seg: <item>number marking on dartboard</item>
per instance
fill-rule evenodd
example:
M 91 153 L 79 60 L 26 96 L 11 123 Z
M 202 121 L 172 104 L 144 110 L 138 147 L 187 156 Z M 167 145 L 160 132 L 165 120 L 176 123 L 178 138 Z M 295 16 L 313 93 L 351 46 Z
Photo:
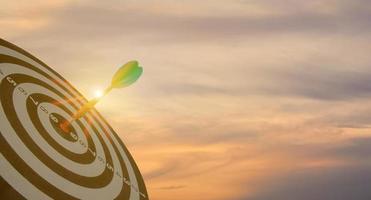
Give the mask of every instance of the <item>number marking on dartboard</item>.
M 0 189 L 0 199 L 5 199 L 21 197 L 28 199 L 108 199 L 147 200 L 148 196 L 143 179 L 132 157 L 117 135 L 102 117 L 94 110 L 88 113 L 86 117 L 80 119 L 70 125 L 73 129 L 66 133 L 62 133 L 58 125 L 68 119 L 72 118 L 71 114 L 77 111 L 78 106 L 82 105 L 80 94 L 57 73 L 34 57 L 17 47 L 5 41 L 0 39 L 0 98 L 0 172 L 1 176 L 0 185 L 5 186 Z M 75 103 L 64 100 L 66 99 L 76 99 Z

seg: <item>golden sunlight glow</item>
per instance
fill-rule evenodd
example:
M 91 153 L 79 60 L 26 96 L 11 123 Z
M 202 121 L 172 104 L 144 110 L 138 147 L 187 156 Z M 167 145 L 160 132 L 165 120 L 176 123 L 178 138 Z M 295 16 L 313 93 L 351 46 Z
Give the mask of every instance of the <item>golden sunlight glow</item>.
M 97 98 L 99 98 L 103 96 L 103 91 L 99 89 L 100 90 L 96 90 L 94 93 L 94 96 Z

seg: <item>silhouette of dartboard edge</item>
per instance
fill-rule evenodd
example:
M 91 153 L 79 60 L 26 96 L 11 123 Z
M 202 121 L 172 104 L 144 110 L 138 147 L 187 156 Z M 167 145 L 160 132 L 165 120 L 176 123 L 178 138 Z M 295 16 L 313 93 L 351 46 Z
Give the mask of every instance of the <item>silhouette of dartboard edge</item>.
M 69 133 L 64 132 L 59 126 L 61 122 L 71 119 L 74 113 L 87 101 L 77 90 L 62 77 L 41 61 L 22 49 L 0 38 L 0 175 L 0 199 L 102 199 L 144 200 L 149 198 L 142 176 L 134 160 L 121 140 L 104 118 L 94 109 L 90 111 L 82 118 L 71 123 Z

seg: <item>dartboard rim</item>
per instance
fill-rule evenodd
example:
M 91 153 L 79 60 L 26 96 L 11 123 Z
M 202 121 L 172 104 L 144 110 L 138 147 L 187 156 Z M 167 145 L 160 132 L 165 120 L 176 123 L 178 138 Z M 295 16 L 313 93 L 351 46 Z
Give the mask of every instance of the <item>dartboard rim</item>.
M 140 192 L 146 196 L 144 197 L 140 195 L 140 199 L 149 199 L 146 187 L 144 182 L 143 177 L 134 159 L 129 151 L 126 146 L 118 135 L 113 129 L 105 118 L 95 109 L 95 113 L 98 119 L 103 123 L 104 123 L 109 130 L 124 152 L 126 157 L 129 159 L 130 165 L 136 173 L 135 177 L 141 190 Z M 87 101 L 87 99 L 69 82 L 53 69 L 39 59 L 34 56 L 23 49 L 1 38 L 0 39 L 0 46 L 6 47 L 19 53 L 31 59 L 40 65 L 60 79 L 66 86 L 69 90 L 82 97 L 82 101 Z M 14 198 L 25 198 L 16 190 L 10 186 L 4 178 L 0 175 L 0 187 L 8 190 L 11 192 L 8 194 L 12 194 Z M 4 197 L 2 193 L 2 189 L 0 189 L 0 197 Z M 125 168 L 128 166 L 124 166 Z

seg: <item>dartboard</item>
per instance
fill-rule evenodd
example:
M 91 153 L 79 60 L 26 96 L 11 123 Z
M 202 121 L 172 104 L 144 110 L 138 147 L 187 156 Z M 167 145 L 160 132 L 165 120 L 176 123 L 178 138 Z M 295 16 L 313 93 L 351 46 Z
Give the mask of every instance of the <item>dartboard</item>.
M 74 87 L 48 66 L 30 54 L 18 47 L 6 41 L 0 39 L 0 175 L 0 199 L 102 199 L 123 199 L 138 200 L 149 199 L 143 179 L 132 157 L 119 137 L 103 117 L 94 109 L 90 111 L 83 117 L 70 123 L 68 132 L 62 130 L 60 126 L 61 122 L 72 119 L 74 113 L 87 101 Z

